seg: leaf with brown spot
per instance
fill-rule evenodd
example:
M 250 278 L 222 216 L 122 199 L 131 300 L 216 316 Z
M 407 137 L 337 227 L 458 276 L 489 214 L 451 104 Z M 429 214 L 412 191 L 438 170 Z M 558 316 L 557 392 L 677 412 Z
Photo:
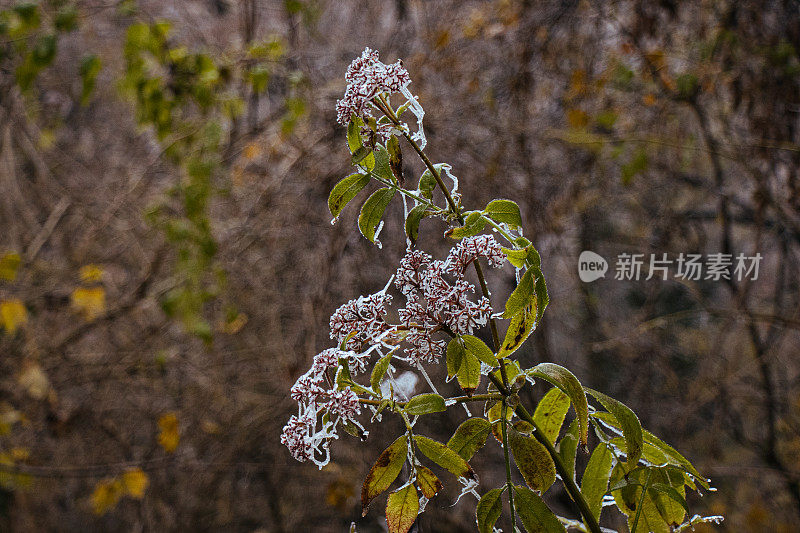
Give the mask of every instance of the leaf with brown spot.
M 443 487 L 442 483 L 432 471 L 426 467 L 419 465 L 417 467 L 417 484 L 420 490 L 426 498 L 430 499 L 434 497 Z
M 330 194 L 328 200 L 328 206 L 331 213 L 334 217 L 338 217 L 344 208 L 370 181 L 370 177 L 359 173 L 355 173 L 344 178 L 335 185 Z
M 378 458 L 367 475 L 363 484 L 361 496 L 362 504 L 362 511 L 365 515 L 371 501 L 389 487 L 399 475 L 406 458 L 407 452 L 407 435 L 404 434 L 393 442 Z
M 508 428 L 509 446 L 513 454 L 516 465 L 528 485 L 534 490 L 544 493 L 555 481 L 556 472 L 554 463 L 546 448 L 534 438 L 527 437 L 512 428 Z
M 497 356 L 498 359 L 509 356 L 517 350 L 527 338 L 533 330 L 537 321 L 537 315 L 536 313 L 537 305 L 535 300 L 531 300 L 529 304 L 512 318 L 507 330 L 505 337 Z
M 564 421 L 565 417 L 570 405 L 569 396 L 557 388 L 551 388 L 537 405 L 534 415 L 534 421 L 551 443 L 555 443 Z

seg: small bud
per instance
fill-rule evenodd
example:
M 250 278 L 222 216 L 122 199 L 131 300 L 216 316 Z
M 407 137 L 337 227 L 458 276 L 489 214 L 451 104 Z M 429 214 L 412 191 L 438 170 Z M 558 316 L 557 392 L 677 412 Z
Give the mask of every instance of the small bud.
M 513 394 L 509 396 L 508 396 L 506 400 L 507 405 L 510 410 L 514 410 L 520 404 L 520 400 L 518 396 L 519 395 Z
M 516 377 L 511 387 L 511 391 L 514 393 L 518 392 L 524 385 L 526 383 L 527 379 L 525 374 L 520 374 L 516 376 Z

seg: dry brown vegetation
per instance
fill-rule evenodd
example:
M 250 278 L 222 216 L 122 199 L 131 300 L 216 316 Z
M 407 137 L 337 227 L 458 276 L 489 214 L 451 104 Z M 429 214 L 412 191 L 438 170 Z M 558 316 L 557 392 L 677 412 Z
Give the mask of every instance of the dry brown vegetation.
M 115 2 L 80 0 L 78 30 L 59 37 L 57 58 L 23 94 L 9 62 L 0 63 L 0 251 L 22 257 L 15 279 L 0 280 L 0 300 L 23 302 L 27 319 L 13 334 L 7 318 L 0 342 L 0 531 L 343 531 L 355 520 L 360 531 L 381 531 L 380 505 L 360 519 L 360 480 L 395 433 L 390 422 L 372 432 L 366 445 L 345 437 L 334 445 L 334 462 L 323 471 L 294 461 L 279 441 L 280 428 L 294 409 L 287 390 L 317 352 L 329 346 L 327 319 L 339 304 L 382 287 L 404 250 L 399 207 L 389 208 L 382 253 L 359 235 L 352 206 L 333 227 L 325 202 L 332 185 L 349 171 L 343 128 L 336 125 L 334 108 L 348 63 L 366 46 L 378 49 L 387 61 L 402 57 L 424 106 L 431 158 L 452 165 L 467 205 L 481 206 L 495 196 L 519 202 L 528 235 L 540 250 L 552 300 L 544 319 L 520 358 L 529 363 L 552 361 L 569 366 L 584 383 L 614 395 L 637 411 L 644 425 L 683 452 L 720 490 L 690 502 L 699 513 L 726 515 L 721 531 L 793 531 L 800 519 L 800 314 L 800 57 L 800 6 L 796 1 L 608 2 L 498 0 L 486 2 L 399 0 L 393 2 L 225 0 Z M 126 68 L 122 45 L 128 25 L 161 19 L 172 22 L 171 42 L 236 62 L 252 44 L 277 34 L 286 52 L 274 63 L 266 92 L 256 95 L 245 82 L 232 87 L 246 104 L 240 118 L 229 122 L 207 213 L 218 248 L 204 279 L 226 272 L 201 312 L 215 333 L 205 343 L 162 310 L 163 299 L 186 275 L 175 267 L 179 247 L 144 216 L 187 176 L 149 127 L 137 127 L 132 100 L 118 88 Z M 764 255 L 758 281 L 578 281 L 576 265 L 580 250 L 592 250 L 610 259 L 621 253 L 740 253 Z M 435 498 L 420 522 L 421 531 L 473 530 L 472 505 L 451 506 L 452 492 Z M 105 509 L 98 491 L 140 468 L 148 482 L 140 499 L 134 489 Z M 103 66 L 90 99 L 81 106 L 80 60 L 87 52 L 100 56 Z M 441 222 L 425 220 L 420 246 L 442 256 Z M 479 470 L 503 473 L 499 455 L 486 452 Z M 459 422 L 440 416 L 438 436 L 446 438 Z M 555 491 L 547 501 L 571 510 L 568 495 Z M 416 179 L 423 168 L 407 156 L 407 179 Z M 511 290 L 514 278 L 507 271 L 493 280 Z M 177 417 L 177 446 L 169 452 L 174 434 L 168 415 Z M 608 527 L 624 527 L 622 519 L 608 518 Z

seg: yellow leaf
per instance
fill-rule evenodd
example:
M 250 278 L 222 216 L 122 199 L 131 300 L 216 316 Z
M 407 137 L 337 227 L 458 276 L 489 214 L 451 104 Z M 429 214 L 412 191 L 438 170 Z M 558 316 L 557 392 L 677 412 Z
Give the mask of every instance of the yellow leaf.
M 79 274 L 81 281 L 86 282 L 96 282 L 101 281 L 103 274 L 103 270 L 100 266 L 93 264 L 89 264 L 84 266 L 80 268 Z
M 79 288 L 74 290 L 71 297 L 72 301 L 72 305 L 75 310 L 82 314 L 87 321 L 93 321 L 104 313 L 106 308 L 105 291 L 103 287 L 91 287 L 87 288 Z
M 20 447 L 15 447 L 10 450 L 10 454 L 13 460 L 21 462 L 27 461 L 30 457 L 30 451 L 28 448 Z
M 0 436 L 7 434 L 11 431 L 12 426 L 16 423 L 21 421 L 22 417 L 19 411 L 14 410 L 12 406 L 6 403 L 2 403 L 0 406 Z
M 248 320 L 248 316 L 244 313 L 239 313 L 234 317 L 229 319 L 219 325 L 219 329 L 223 332 L 227 334 L 235 334 L 239 332 L 244 326 Z
M 251 160 L 257 157 L 261 154 L 261 148 L 257 142 L 252 142 L 246 146 L 243 150 L 243 157 L 248 160 Z
M 13 281 L 16 279 L 17 271 L 21 262 L 21 258 L 19 254 L 15 252 L 8 252 L 0 256 L 0 279 L 9 281 Z
M 41 368 L 37 363 L 27 362 L 24 366 L 19 378 L 18 382 L 28 393 L 32 397 L 39 400 L 44 399 L 47 395 L 50 387 L 48 378 Z
M 174 452 L 178 445 L 180 440 L 179 433 L 179 424 L 177 416 L 174 412 L 170 412 L 163 415 L 159 418 L 158 425 L 160 429 L 160 433 L 158 437 L 158 443 L 163 447 L 166 452 L 170 453 Z
M 129 470 L 122 474 L 121 478 L 123 486 L 127 495 L 137 499 L 143 498 L 146 489 L 149 484 L 149 480 L 147 474 L 143 472 L 140 468 L 135 468 Z
M 28 316 L 27 311 L 22 301 L 13 297 L 12 299 L 0 301 L 0 322 L 8 335 L 13 335 L 21 325 L 27 324 Z
M 121 482 L 117 479 L 110 478 L 102 480 L 97 484 L 91 497 L 91 501 L 94 513 L 98 515 L 104 514 L 110 509 L 114 507 L 118 502 L 123 494 L 124 490 Z
M 567 110 L 567 121 L 570 126 L 577 129 L 583 128 L 587 126 L 589 122 L 589 115 L 581 109 L 572 108 Z

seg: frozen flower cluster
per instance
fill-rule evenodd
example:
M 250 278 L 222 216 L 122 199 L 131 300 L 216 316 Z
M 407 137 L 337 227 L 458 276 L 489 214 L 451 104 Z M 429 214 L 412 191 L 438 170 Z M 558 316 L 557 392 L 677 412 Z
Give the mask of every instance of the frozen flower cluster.
M 299 412 L 291 417 L 283 430 L 281 441 L 298 461 L 312 461 L 322 468 L 330 459 L 329 447 L 331 440 L 337 438 L 336 428 L 339 424 L 348 423 L 364 429 L 356 419 L 361 413 L 358 395 L 350 387 L 336 388 L 335 383 L 341 360 L 353 375 L 365 371 L 374 351 L 379 358 L 390 350 L 399 350 L 397 344 L 402 341 L 406 343 L 404 360 L 414 365 L 438 360 L 447 344 L 437 333 L 470 334 L 477 328 L 486 325 L 492 312 L 488 298 L 469 299 L 476 287 L 465 279 L 466 268 L 478 258 L 486 259 L 492 267 L 501 267 L 506 259 L 500 246 L 491 234 L 464 238 L 450 252 L 445 260 L 434 260 L 428 253 L 410 249 L 402 259 L 393 281 L 406 300 L 406 307 L 398 310 L 401 325 L 392 325 L 387 320 L 387 308 L 392 302 L 392 295 L 386 294 L 391 282 L 381 291 L 352 300 L 339 307 L 330 318 L 330 335 L 340 348 L 327 349 L 316 355 L 310 369 L 297 379 L 291 390 L 291 398 L 298 402 Z M 397 396 L 410 396 L 418 379 L 412 374 L 392 377 L 390 370 L 389 379 Z M 384 384 L 383 394 L 388 395 L 388 385 Z
M 336 102 L 337 122 L 346 126 L 354 114 L 366 123 L 373 117 L 372 107 L 376 108 L 374 99 L 379 95 L 401 94 L 406 100 L 402 107 L 413 114 L 417 121 L 417 131 L 411 133 L 413 139 L 419 143 L 420 148 L 425 148 L 426 142 L 423 127 L 424 110 L 407 86 L 411 83 L 410 76 L 400 60 L 390 65 L 380 62 L 378 52 L 366 47 L 361 56 L 353 60 L 346 73 L 345 78 L 347 85 L 344 96 Z M 394 124 L 385 120 L 375 123 L 377 137 L 383 142 L 387 141 L 392 132 L 399 130 L 410 133 L 407 124 Z
M 330 337 L 340 344 L 344 343 L 347 350 L 361 351 L 362 346 L 378 344 L 392 327 L 385 320 L 387 306 L 391 304 L 392 296 L 385 293 L 385 288 L 383 291 L 351 300 L 337 309 L 330 318 Z M 365 362 L 355 357 L 350 361 L 356 363 L 354 371 L 363 371 Z
M 387 65 L 381 62 L 377 51 L 366 48 L 360 57 L 353 60 L 346 73 L 347 87 L 343 98 L 337 102 L 337 121 L 343 125 L 347 125 L 353 113 L 363 119 L 372 116 L 368 104 L 375 96 L 381 93 L 401 93 L 411 81 L 408 73 L 399 60 L 395 63 Z
M 358 397 L 349 387 L 337 390 L 328 387 L 329 370 L 336 369 L 340 358 L 347 359 L 354 357 L 354 353 L 331 348 L 316 355 L 310 369 L 296 381 L 291 390 L 291 398 L 298 402 L 299 410 L 298 415 L 292 415 L 283 430 L 280 442 L 287 447 L 294 458 L 300 461 L 311 460 L 321 467 L 328 463 L 329 457 L 329 447 L 331 439 L 337 438 L 336 429 L 337 424 L 348 422 L 361 427 L 356 418 L 361 412 Z
M 486 325 L 492 311 L 489 299 L 482 296 L 476 303 L 469 299 L 470 293 L 475 293 L 475 287 L 463 277 L 467 266 L 480 257 L 487 259 L 492 267 L 501 267 L 506 259 L 499 245 L 491 234 L 462 239 L 452 250 L 445 261 L 433 260 L 431 256 L 419 250 L 410 250 L 402 260 L 396 274 L 395 285 L 407 299 L 406 307 L 398 311 L 401 322 L 410 331 L 404 340 L 410 345 L 406 350 L 407 357 L 414 363 L 432 362 L 438 359 L 446 346 L 446 341 L 433 336 L 443 330 L 455 335 L 470 334 L 477 328 Z

